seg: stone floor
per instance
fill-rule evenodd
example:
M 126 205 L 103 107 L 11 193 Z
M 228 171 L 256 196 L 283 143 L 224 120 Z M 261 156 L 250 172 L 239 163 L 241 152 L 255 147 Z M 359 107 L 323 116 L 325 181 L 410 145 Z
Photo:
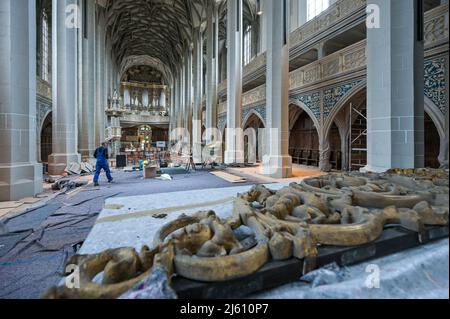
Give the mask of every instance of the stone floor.
M 238 168 L 240 167 L 226 168 L 227 172 L 245 177 L 249 179 L 257 179 L 264 183 L 285 183 L 294 182 L 302 179 L 307 177 L 318 176 L 324 175 L 325 173 L 320 171 L 318 168 L 314 167 L 295 164 L 292 165 L 292 177 L 287 179 L 273 178 L 263 175 L 263 166 L 259 163 L 253 166 Z

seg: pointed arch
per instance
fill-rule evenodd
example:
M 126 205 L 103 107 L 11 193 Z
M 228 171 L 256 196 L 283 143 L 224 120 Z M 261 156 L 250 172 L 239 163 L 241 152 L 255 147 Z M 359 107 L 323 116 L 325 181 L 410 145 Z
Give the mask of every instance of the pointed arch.
M 265 121 L 261 115 L 260 114 L 260 113 L 253 109 L 246 115 L 242 123 L 243 123 L 242 127 L 246 127 L 249 120 L 251 119 L 252 115 L 254 115 L 259 118 L 264 127 L 266 127 L 266 125 Z
M 303 103 L 302 102 L 295 99 L 290 99 L 289 104 L 297 107 L 303 111 L 306 112 L 313 122 L 319 136 L 320 137 L 321 136 L 320 123 L 319 121 L 311 110 Z M 301 112 L 297 112 L 291 117 L 290 115 L 290 126 L 289 124 L 290 129 L 290 131 L 298 118 L 301 114 Z
M 367 90 L 367 85 L 365 80 L 360 82 L 360 83 L 356 85 L 343 96 L 333 108 L 332 110 L 325 121 L 323 127 L 323 136 L 327 136 L 336 117 L 340 112 L 343 107 L 348 104 L 348 102 L 354 98 L 356 96 Z

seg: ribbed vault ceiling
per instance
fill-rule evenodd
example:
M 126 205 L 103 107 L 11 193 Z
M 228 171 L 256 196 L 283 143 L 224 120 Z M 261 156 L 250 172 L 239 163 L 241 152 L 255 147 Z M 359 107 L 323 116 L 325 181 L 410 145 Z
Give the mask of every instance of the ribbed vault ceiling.
M 226 0 L 106 0 L 106 27 L 107 33 L 112 42 L 112 49 L 119 65 L 123 65 L 124 61 L 132 57 L 145 56 L 164 64 L 165 68 L 173 73 L 181 62 L 186 49 L 192 44 L 193 31 L 201 26 L 206 19 L 207 5 L 216 2 L 219 7 L 220 27 L 220 38 L 225 38 L 226 14 Z M 256 15 L 256 0 L 244 0 L 244 20 L 252 20 Z

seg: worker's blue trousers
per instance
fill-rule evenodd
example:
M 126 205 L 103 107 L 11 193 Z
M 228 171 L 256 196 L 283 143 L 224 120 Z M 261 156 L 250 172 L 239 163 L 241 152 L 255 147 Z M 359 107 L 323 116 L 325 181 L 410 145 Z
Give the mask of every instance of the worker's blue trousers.
M 96 170 L 94 178 L 94 183 L 98 183 L 99 177 L 102 169 L 105 171 L 108 181 L 112 181 L 113 178 L 112 178 L 108 163 L 107 162 L 106 160 L 98 160 L 96 164 Z

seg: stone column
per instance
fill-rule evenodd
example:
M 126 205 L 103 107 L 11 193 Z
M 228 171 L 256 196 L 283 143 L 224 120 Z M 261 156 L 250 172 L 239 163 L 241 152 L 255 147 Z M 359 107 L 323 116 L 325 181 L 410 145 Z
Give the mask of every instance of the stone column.
M 421 1 L 401 0 L 397 1 L 379 0 L 369 0 L 368 4 L 376 4 L 380 9 L 381 27 L 368 29 L 367 48 L 368 89 L 367 94 L 368 134 L 368 164 L 365 171 L 383 172 L 392 168 L 411 168 L 424 167 L 424 52 L 422 31 L 423 11 L 420 5 Z
M 227 27 L 228 61 L 227 62 L 227 87 L 228 91 L 227 104 L 227 121 L 226 140 L 225 163 L 230 164 L 238 163 L 240 164 L 244 163 L 244 139 L 241 126 L 242 118 L 242 57 L 243 17 L 243 4 L 242 0 L 227 1 L 228 10 Z
M 264 174 L 277 178 L 287 178 L 292 176 L 292 159 L 289 155 L 289 31 L 289 17 L 289 2 L 286 0 L 267 0 L 268 7 L 267 22 L 268 27 L 267 32 L 268 47 L 267 52 L 267 82 L 266 101 L 267 123 L 266 142 L 268 153 L 263 158 L 263 168 Z
M 207 53 L 206 78 L 207 82 L 206 101 L 206 128 L 208 129 L 217 127 L 217 96 L 218 74 L 218 28 L 219 26 L 217 6 L 210 0 L 207 10 L 207 24 L 206 29 Z M 211 138 L 207 137 L 207 144 Z M 236 0 L 230 2 L 236 2 Z
M 42 164 L 37 163 L 36 153 L 36 4 L 35 0 L 1 0 L 0 5 L 0 60 L 1 66 L 0 73 L 0 144 L 2 151 L 0 155 L 0 201 L 16 200 L 26 197 L 36 195 L 42 191 Z
M 179 108 L 180 112 L 178 116 L 179 116 L 179 125 L 180 129 L 185 127 L 183 112 L 185 111 L 185 93 L 186 89 L 185 76 L 186 71 L 185 64 L 186 62 L 183 58 L 183 62 L 181 68 L 180 77 L 179 82 L 180 80 L 180 93 L 179 100 L 180 106 Z
M 338 128 L 340 137 L 341 145 L 341 166 L 342 170 L 349 170 L 349 148 L 350 128 L 349 121 L 351 121 L 350 117 L 350 113 L 348 107 L 345 107 L 336 117 L 335 122 Z
M 332 166 L 330 163 L 331 148 L 329 138 L 329 136 L 323 136 L 320 141 L 319 148 L 319 169 L 324 172 L 330 172 L 332 168 Z
M 175 116 L 176 112 L 175 111 L 175 84 L 176 82 L 174 78 L 173 77 L 171 81 L 170 96 L 170 100 L 169 113 L 170 117 L 169 132 L 169 141 L 172 142 L 171 138 L 171 134 L 174 129 L 175 129 L 176 125 L 176 120 Z
M 77 135 L 77 87 L 77 28 L 66 28 L 66 7 L 71 4 L 76 4 L 75 0 L 53 0 L 52 5 L 53 15 L 52 13 L 53 34 L 52 38 L 53 56 L 53 74 L 52 78 L 53 98 L 53 146 L 52 144 L 53 153 L 49 157 L 49 173 L 52 175 L 59 175 L 63 173 L 66 167 L 73 162 L 79 163 L 81 160 L 80 156 L 77 152 L 78 146 Z
M 105 57 L 104 55 L 105 63 L 105 73 L 104 90 L 106 98 L 106 104 L 111 108 L 110 101 L 111 94 L 110 89 L 110 84 L 109 86 L 110 81 L 111 67 L 109 61 L 109 53 L 111 48 L 110 45 L 109 41 L 107 41 L 106 44 Z
M 182 118 L 181 114 L 182 110 L 182 78 L 183 76 L 182 69 L 180 66 L 179 73 L 178 71 L 176 82 L 177 80 L 176 95 L 176 115 L 175 113 L 176 119 L 176 128 L 181 128 L 182 126 Z
M 96 15 L 95 8 L 96 6 L 94 1 L 81 2 L 88 6 L 80 11 L 86 14 L 85 18 L 85 22 L 80 30 L 82 34 L 82 58 L 81 62 L 82 73 L 81 77 L 82 93 L 83 91 L 81 102 L 81 121 L 79 124 L 79 151 L 83 159 L 86 160 L 93 158 L 93 153 L 95 149 L 95 113 L 95 67 L 96 63 L 95 54 L 95 37 Z
M 104 84 L 105 80 L 105 19 L 103 9 L 99 9 L 99 20 L 96 25 L 97 31 L 96 43 L 97 47 L 96 52 L 96 107 L 95 112 L 96 116 L 95 125 L 95 146 L 99 145 L 105 141 L 105 110 L 107 93 L 106 93 Z
M 203 43 L 202 34 L 200 28 L 199 28 L 194 31 L 193 65 L 194 77 L 193 83 L 194 93 L 193 109 L 192 120 L 193 120 L 192 127 L 192 139 L 193 157 L 195 162 L 198 163 L 202 162 L 202 129 L 201 131 L 202 123 L 202 97 L 203 75 Z
M 190 47 L 186 55 L 185 64 L 185 93 L 184 91 L 185 100 L 184 111 L 182 115 L 183 117 L 184 126 L 190 133 L 192 137 L 191 128 L 192 130 L 192 109 L 191 111 L 192 105 L 192 50 Z

